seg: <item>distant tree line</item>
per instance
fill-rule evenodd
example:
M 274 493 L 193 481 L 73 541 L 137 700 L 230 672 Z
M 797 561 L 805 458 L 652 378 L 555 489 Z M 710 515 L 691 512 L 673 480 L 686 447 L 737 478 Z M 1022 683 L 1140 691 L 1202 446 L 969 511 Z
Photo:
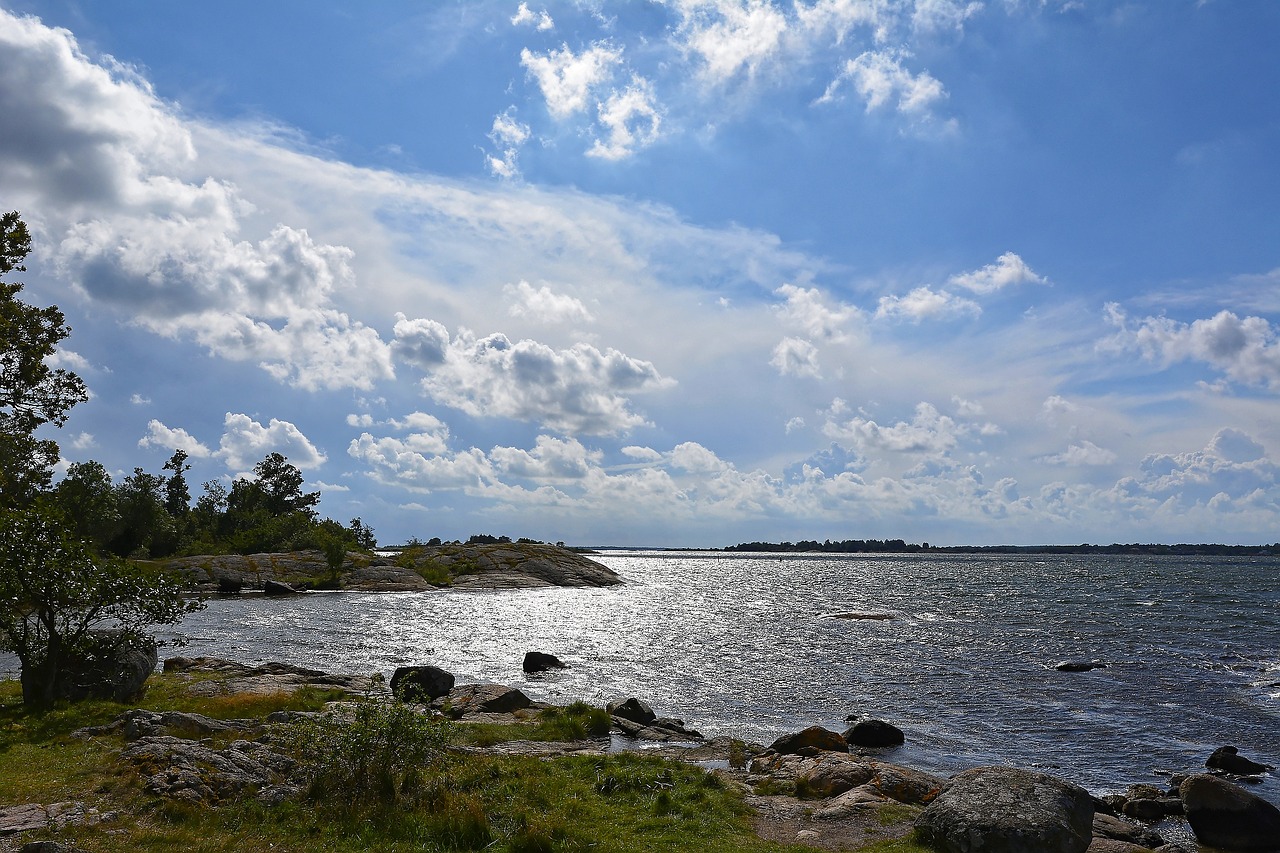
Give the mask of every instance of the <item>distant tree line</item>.
M 1011 545 L 983 546 L 931 546 L 928 542 L 913 544 L 900 539 L 880 540 L 846 540 L 835 542 L 828 539 L 822 542 L 808 539 L 793 543 L 748 542 L 720 549 L 727 552 L 798 553 L 907 553 L 994 554 L 1088 554 L 1111 555 L 1127 554 L 1181 556 L 1257 556 L 1280 555 L 1280 542 L 1273 545 L 1182 544 L 1140 543 L 1099 545 L 1092 544 L 1015 546 Z

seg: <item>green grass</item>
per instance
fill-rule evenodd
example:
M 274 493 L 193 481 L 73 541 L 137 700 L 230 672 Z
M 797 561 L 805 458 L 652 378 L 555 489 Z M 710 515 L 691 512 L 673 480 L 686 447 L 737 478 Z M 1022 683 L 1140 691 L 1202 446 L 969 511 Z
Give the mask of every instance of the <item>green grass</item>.
M 108 702 L 87 702 L 34 714 L 22 707 L 16 683 L 0 681 L 0 805 L 75 800 L 116 816 L 102 824 L 29 834 L 22 839 L 55 838 L 98 853 L 181 850 L 185 853 L 362 853 L 367 850 L 442 853 L 477 850 L 499 853 L 672 851 L 676 853 L 779 853 L 806 849 L 762 841 L 751 830 L 748 810 L 739 794 L 717 776 L 695 766 L 634 753 L 540 759 L 530 757 L 465 754 L 443 748 L 443 739 L 417 764 L 396 764 L 390 787 L 376 781 L 361 798 L 313 785 L 311 798 L 269 807 L 248 796 L 213 808 L 158 799 L 144 793 L 136 770 L 117 758 L 121 739 L 110 735 L 86 740 L 70 736 L 75 729 L 109 722 L 129 706 Z M 331 696 L 315 689 L 269 696 L 229 695 L 197 699 L 183 690 L 189 680 L 175 674 L 156 676 L 139 706 L 156 710 L 188 710 L 222 718 L 257 716 L 282 708 L 315 709 Z M 558 740 L 599 729 L 603 712 L 581 702 L 520 724 L 488 730 L 490 736 Z M 402 705 L 373 712 L 364 723 L 372 737 L 385 721 L 389 732 L 403 739 Z M 356 749 L 339 750 L 322 760 L 348 763 L 375 750 L 356 740 Z M 455 741 L 477 726 L 453 724 L 446 729 Z M 882 847 L 876 853 L 914 853 L 918 847 Z M 377 748 L 404 742 L 385 738 Z M 384 754 L 400 760 L 394 747 Z

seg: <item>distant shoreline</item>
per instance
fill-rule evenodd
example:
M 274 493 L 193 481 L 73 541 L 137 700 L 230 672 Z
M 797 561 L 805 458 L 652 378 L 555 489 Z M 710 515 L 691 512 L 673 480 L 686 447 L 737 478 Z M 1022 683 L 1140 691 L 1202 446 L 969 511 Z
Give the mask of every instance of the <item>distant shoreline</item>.
M 806 540 L 794 543 L 753 542 L 716 548 L 634 546 L 597 546 L 574 550 L 605 552 L 616 550 L 635 551 L 658 551 L 700 553 L 774 553 L 809 554 L 981 554 L 1074 555 L 1220 556 L 1268 557 L 1280 555 L 1280 543 L 1269 545 L 1123 543 L 1066 545 L 963 545 L 943 546 L 908 543 L 901 540 L 856 540 L 815 542 Z

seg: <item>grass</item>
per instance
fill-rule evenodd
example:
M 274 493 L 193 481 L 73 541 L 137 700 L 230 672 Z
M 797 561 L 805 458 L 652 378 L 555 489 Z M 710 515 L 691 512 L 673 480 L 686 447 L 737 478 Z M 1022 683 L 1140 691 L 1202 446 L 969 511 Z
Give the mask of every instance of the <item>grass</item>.
M 454 724 L 437 733 L 417 761 L 395 764 L 390 784 L 375 774 L 325 777 L 328 784 L 312 785 L 311 796 L 270 807 L 249 796 L 214 807 L 159 799 L 143 792 L 137 771 L 116 757 L 122 742 L 117 736 L 73 737 L 75 729 L 109 722 L 131 705 L 89 701 L 36 714 L 22 707 L 16 682 L 0 682 L 0 805 L 77 801 L 115 816 L 99 824 L 32 833 L 22 839 L 54 838 L 99 853 L 182 850 L 186 853 L 288 853 L 379 851 L 533 853 L 552 851 L 607 853 L 658 849 L 678 853 L 780 853 L 807 849 L 764 841 L 751 832 L 749 812 L 740 795 L 717 776 L 698 767 L 636 753 L 564 757 L 553 759 L 461 753 L 444 747 L 445 734 L 455 742 L 488 738 L 562 740 L 601 731 L 605 712 L 582 703 L 543 712 L 530 721 L 500 728 Z M 268 695 L 232 694 L 199 699 L 184 691 L 188 677 L 172 674 L 153 677 L 147 695 L 135 706 L 156 710 L 186 710 L 222 718 L 255 717 L 280 709 L 315 710 L 334 695 L 311 689 Z M 402 756 L 406 728 L 399 705 L 385 711 L 371 710 L 355 747 L 326 754 L 312 743 L 309 754 L 317 760 L 351 764 L 360 756 Z M 920 848 L 879 846 L 875 853 L 913 853 Z M 368 778 L 372 797 L 350 795 Z M 378 740 L 379 726 L 386 724 L 392 736 Z

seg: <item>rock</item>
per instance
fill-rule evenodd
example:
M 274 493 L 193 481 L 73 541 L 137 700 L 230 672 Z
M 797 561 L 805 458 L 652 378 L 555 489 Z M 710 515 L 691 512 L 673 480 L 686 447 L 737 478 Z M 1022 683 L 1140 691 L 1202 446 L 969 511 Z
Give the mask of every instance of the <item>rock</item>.
M 278 662 L 270 662 L 255 666 L 209 657 L 188 658 L 175 657 L 165 660 L 164 672 L 178 674 L 191 680 L 183 689 L 188 695 L 208 697 L 220 695 L 247 693 L 262 695 L 281 693 L 292 693 L 303 688 L 341 691 L 353 697 L 384 696 L 390 693 L 381 672 L 372 676 L 349 674 L 332 674 Z M 211 679 L 204 677 L 211 674 L 217 677 Z
M 1183 810 L 1181 800 L 1177 798 L 1167 797 L 1141 798 L 1127 800 L 1121 810 L 1125 816 L 1148 822 L 1156 822 L 1170 815 L 1180 814 Z
M 122 757 L 134 763 L 144 774 L 144 789 L 151 794 L 182 801 L 212 805 L 248 790 L 258 790 L 266 786 L 279 783 L 296 765 L 292 759 L 272 750 L 269 745 L 240 740 L 234 742 L 224 749 L 216 750 L 201 743 L 169 736 L 143 738 L 126 747 L 121 753 Z
M 428 702 L 448 694 L 455 687 L 455 677 L 450 673 L 438 667 L 427 665 L 400 667 L 395 670 L 390 681 L 391 693 L 403 702 Z
M 890 764 L 875 764 L 876 773 L 866 786 L 887 798 L 907 805 L 926 805 L 936 797 L 945 783 L 942 778 L 926 772 Z
M 797 776 L 795 783 L 797 795 L 802 798 L 824 799 L 837 796 L 866 784 L 876 774 L 870 763 L 862 763 L 857 758 L 846 753 L 827 752 L 813 758 Z
M 522 666 L 524 673 L 539 673 L 554 669 L 563 669 L 569 667 L 553 654 L 534 651 L 530 651 L 525 654 Z
M 231 595 L 242 593 L 244 582 L 238 578 L 227 576 L 218 578 L 217 585 L 217 590 L 218 594 Z
M 804 754 L 808 752 L 812 754 L 822 751 L 848 752 L 848 745 L 843 736 L 820 726 L 811 726 L 799 732 L 780 736 L 770 747 L 773 751 L 783 754 Z
M 81 849 L 65 843 L 56 841 L 44 840 L 42 841 L 34 841 L 25 843 L 18 849 L 18 853 L 82 853 Z
M 1079 787 L 1040 773 L 1005 767 L 983 767 L 961 773 L 949 781 L 916 820 L 917 835 L 923 843 L 949 853 L 1085 853 L 1092 839 L 1093 802 L 1089 794 Z
M 458 685 L 446 695 L 433 701 L 433 705 L 442 706 L 447 705 L 449 715 L 459 718 L 467 714 L 482 713 L 510 713 L 532 707 L 533 702 L 519 690 L 506 686 L 494 684 Z
M 1084 672 L 1099 668 L 1106 668 L 1107 664 L 1097 661 L 1085 661 L 1076 660 L 1072 661 L 1063 661 L 1059 663 L 1054 667 L 1057 671 L 1066 672 Z
M 1088 853 L 1152 853 L 1151 848 L 1130 842 L 1107 838 L 1100 838 L 1094 837 L 1087 849 Z
M 624 700 L 617 700 L 607 704 L 606 711 L 612 716 L 643 725 L 648 725 L 656 719 L 656 714 L 648 704 L 634 697 Z
M 287 596 L 300 594 L 300 590 L 286 583 L 274 580 L 265 580 L 263 590 L 267 596 L 274 597 Z
M 855 746 L 875 748 L 902 745 L 905 741 L 904 733 L 897 727 L 887 722 L 875 719 L 865 719 L 856 723 L 844 732 L 843 736 L 849 746 Z
M 1149 829 L 1129 822 L 1117 817 L 1095 812 L 1092 829 L 1094 838 L 1106 838 L 1152 848 L 1160 846 L 1164 843 L 1163 839 L 1160 835 Z
M 1224 746 L 1215 750 L 1206 762 L 1206 767 L 1237 775 L 1255 775 L 1264 773 L 1275 768 L 1251 760 L 1240 755 L 1237 748 L 1233 746 Z
M 1202 843 L 1234 851 L 1280 851 L 1280 809 L 1240 787 L 1211 775 L 1200 774 L 1189 777 L 1181 783 L 1179 790 L 1189 823 L 1197 839 Z
M 67 661 L 57 677 L 55 695 L 77 702 L 90 697 L 124 702 L 134 699 L 142 694 L 146 681 L 159 663 L 156 642 L 148 638 L 140 642 L 127 637 L 119 630 L 90 631 L 88 648 L 82 656 Z

